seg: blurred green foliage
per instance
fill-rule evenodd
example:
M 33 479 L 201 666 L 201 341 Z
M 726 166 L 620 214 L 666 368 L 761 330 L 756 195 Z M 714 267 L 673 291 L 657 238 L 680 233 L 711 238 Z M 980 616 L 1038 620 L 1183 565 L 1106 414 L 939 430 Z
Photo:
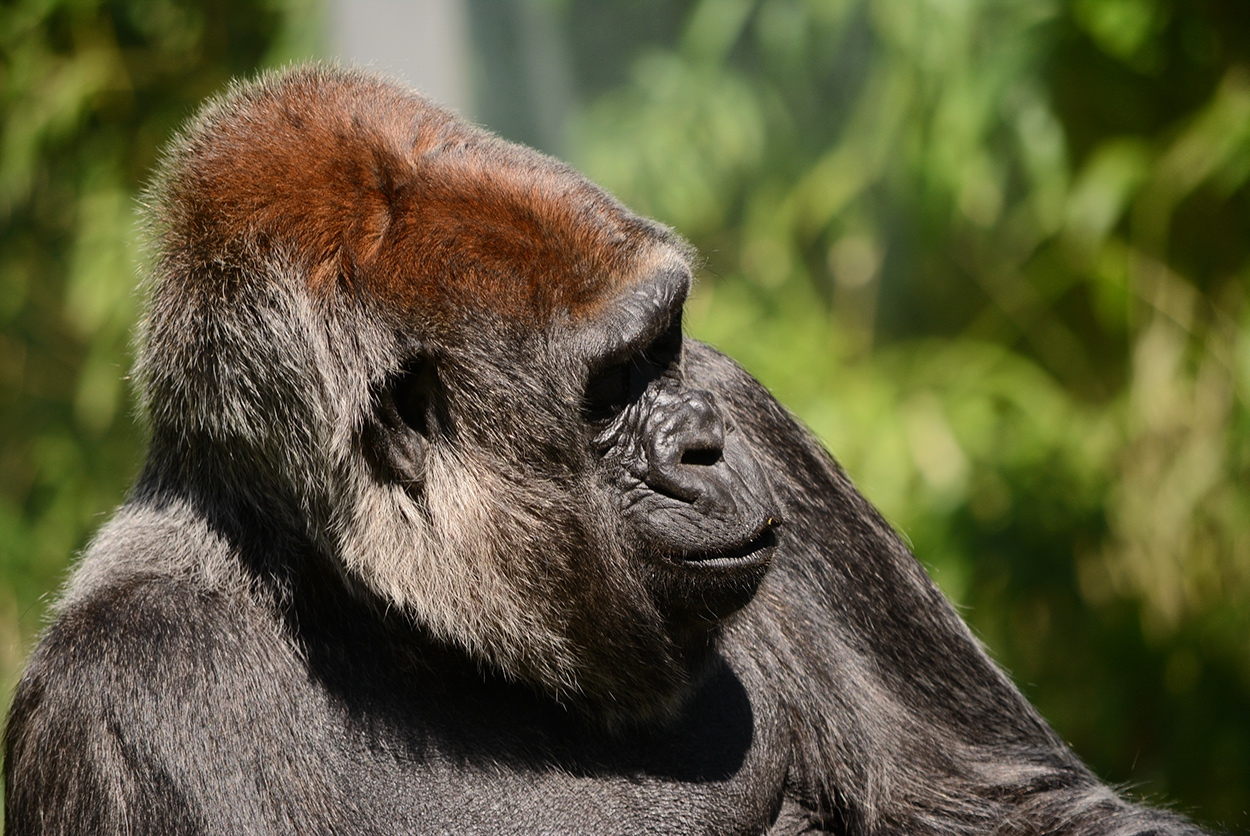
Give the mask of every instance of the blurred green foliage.
M 828 443 L 862 489 L 898 527 L 990 648 L 1059 730 L 1103 776 L 1235 828 L 1250 824 L 1250 316 L 1245 300 L 1250 281 L 1250 5 L 1238 0 L 1171 3 L 1149 0 L 707 0 L 682 4 L 682 28 L 638 51 L 625 82 L 596 99 L 579 120 L 574 146 L 585 170 L 629 203 L 688 234 L 708 259 L 689 317 L 691 330 L 741 360 Z
M 603 0 L 559 0 L 582 106 L 569 145 L 577 163 L 636 208 L 676 226 L 708 259 L 690 314 L 692 332 L 738 357 L 824 438 L 867 495 L 882 508 L 1042 712 L 1103 776 L 1235 828 L 1250 824 L 1250 314 L 1250 4 L 1238 0 Z M 230 77 L 310 52 L 321 24 L 314 0 L 15 0 L 0 7 L 0 679 L 6 696 L 68 561 L 120 499 L 142 456 L 125 382 L 136 263 L 135 197 L 170 132 Z

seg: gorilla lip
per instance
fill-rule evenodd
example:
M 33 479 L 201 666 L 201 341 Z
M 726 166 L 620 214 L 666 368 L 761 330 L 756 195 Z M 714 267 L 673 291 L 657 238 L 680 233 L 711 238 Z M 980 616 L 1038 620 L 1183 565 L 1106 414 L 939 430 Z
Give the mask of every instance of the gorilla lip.
M 728 570 L 750 568 L 768 564 L 772 560 L 777 544 L 774 529 L 777 524 L 776 519 L 770 518 L 762 530 L 753 538 L 742 546 L 717 552 L 686 555 L 675 559 L 682 566 L 713 570 Z

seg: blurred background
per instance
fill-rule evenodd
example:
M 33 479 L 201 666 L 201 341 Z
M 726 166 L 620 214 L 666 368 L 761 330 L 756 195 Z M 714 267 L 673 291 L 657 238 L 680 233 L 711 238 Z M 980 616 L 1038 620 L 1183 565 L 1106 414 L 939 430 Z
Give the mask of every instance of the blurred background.
M 123 496 L 141 461 L 143 442 L 127 381 L 138 265 L 137 196 L 170 133 L 232 77 L 308 57 L 341 57 L 389 70 L 499 133 L 569 159 L 636 209 L 677 227 L 705 256 L 688 330 L 738 358 L 815 430 L 900 532 L 1030 699 L 1103 778 L 1232 830 L 1250 829 L 1250 104 L 1250 4 L 1242 0 L 88 0 L 9 0 L 0 6 L 0 688 L 5 703 L 67 566 Z

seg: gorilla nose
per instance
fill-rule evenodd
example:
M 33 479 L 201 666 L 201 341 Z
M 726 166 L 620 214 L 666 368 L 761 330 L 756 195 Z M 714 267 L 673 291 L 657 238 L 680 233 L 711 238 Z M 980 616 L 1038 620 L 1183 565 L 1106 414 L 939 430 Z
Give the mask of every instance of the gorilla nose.
M 649 464 L 647 482 L 652 488 L 692 503 L 708 488 L 706 468 L 717 465 L 723 458 L 725 435 L 724 420 L 711 393 L 699 390 L 687 390 L 678 395 L 661 397 L 651 417 L 651 431 L 649 435 Z

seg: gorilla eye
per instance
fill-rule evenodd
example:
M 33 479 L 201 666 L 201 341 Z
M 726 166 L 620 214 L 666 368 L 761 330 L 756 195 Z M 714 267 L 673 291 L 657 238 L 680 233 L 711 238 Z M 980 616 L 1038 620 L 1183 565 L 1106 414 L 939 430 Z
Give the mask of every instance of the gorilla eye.
M 609 420 L 622 410 L 652 380 L 660 376 L 676 362 L 680 355 L 682 343 L 681 314 L 679 309 L 660 335 L 644 348 L 625 359 L 593 372 L 587 383 L 583 403 L 583 413 L 587 420 L 597 422 Z
M 645 349 L 645 357 L 648 362 L 660 368 L 666 368 L 674 363 L 679 357 L 682 343 L 682 316 L 680 308 L 675 314 L 664 332 Z
M 625 407 L 631 397 L 633 357 L 593 373 L 587 384 L 584 399 L 583 412 L 588 419 L 599 421 L 610 418 Z

